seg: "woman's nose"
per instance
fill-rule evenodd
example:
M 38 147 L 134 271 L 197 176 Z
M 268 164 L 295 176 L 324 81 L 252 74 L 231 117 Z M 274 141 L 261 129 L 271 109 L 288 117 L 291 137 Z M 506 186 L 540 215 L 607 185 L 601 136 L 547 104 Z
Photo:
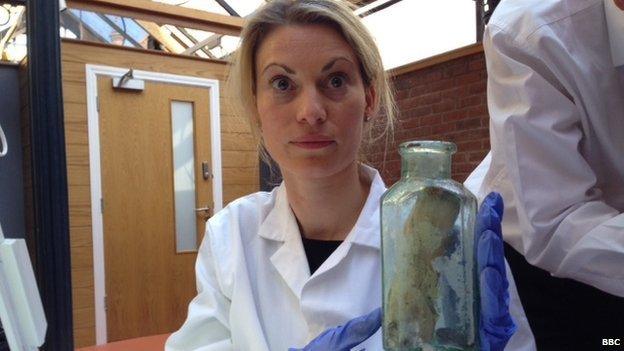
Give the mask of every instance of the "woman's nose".
M 327 113 L 324 105 L 322 95 L 315 89 L 307 89 L 300 94 L 297 115 L 297 121 L 303 123 L 307 123 L 311 125 L 322 123 L 327 119 Z

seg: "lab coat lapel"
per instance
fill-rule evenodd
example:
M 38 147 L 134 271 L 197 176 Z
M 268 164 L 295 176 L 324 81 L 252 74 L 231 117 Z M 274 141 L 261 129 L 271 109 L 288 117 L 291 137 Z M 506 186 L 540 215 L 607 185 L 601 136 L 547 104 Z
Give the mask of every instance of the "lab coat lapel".
M 309 268 L 296 220 L 287 200 L 286 190 L 283 183 L 276 189 L 277 193 L 275 205 L 259 228 L 259 236 L 270 240 L 282 242 L 282 244 L 270 258 L 270 260 L 277 271 L 295 295 L 299 298 L 304 285 L 310 276 Z

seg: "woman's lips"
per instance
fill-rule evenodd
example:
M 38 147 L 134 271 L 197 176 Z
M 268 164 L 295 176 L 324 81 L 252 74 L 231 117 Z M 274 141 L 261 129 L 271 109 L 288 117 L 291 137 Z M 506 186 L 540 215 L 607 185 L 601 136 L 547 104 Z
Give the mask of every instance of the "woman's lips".
M 333 144 L 335 142 L 331 140 L 320 140 L 318 141 L 298 141 L 292 142 L 293 145 L 306 149 L 319 149 L 327 147 Z

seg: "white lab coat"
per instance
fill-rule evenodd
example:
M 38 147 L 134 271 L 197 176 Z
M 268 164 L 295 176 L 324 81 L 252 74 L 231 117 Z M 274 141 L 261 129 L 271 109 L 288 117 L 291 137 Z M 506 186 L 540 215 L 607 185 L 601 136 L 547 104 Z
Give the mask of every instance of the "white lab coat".
M 283 184 L 270 193 L 260 192 L 236 200 L 209 220 L 205 237 L 200 249 L 196 266 L 198 294 L 190 304 L 187 320 L 181 328 L 168 339 L 166 346 L 167 351 L 182 351 L 199 350 L 284 351 L 291 347 L 302 347 L 322 332 L 381 306 L 382 299 L 380 249 L 380 224 L 379 201 L 386 188 L 378 172 L 364 165 L 364 169 L 372 181 L 368 198 L 354 227 L 345 240 L 311 277 L 296 220 L 287 201 L 286 190 Z M 510 350 L 534 350 L 533 338 L 520 304 L 513 300 L 514 319 L 520 322 L 519 335 L 511 340 L 518 346 L 506 348 Z M 382 350 L 381 330 L 355 349 Z M 517 296 L 514 285 L 512 293 Z
M 505 240 L 526 257 L 527 261 L 560 277 L 572 278 L 618 296 L 624 295 L 624 67 L 616 67 L 612 59 L 623 55 L 611 51 L 609 40 L 624 40 L 623 32 L 608 32 L 608 28 L 624 28 L 624 12 L 611 9 L 609 14 L 621 16 L 619 26 L 612 19 L 607 26 L 604 6 L 613 6 L 601 0 L 508 0 L 500 2 L 489 23 L 483 38 L 488 72 L 488 104 L 490 116 L 491 153 L 466 181 L 480 198 L 492 191 L 500 191 L 505 201 L 503 231 Z

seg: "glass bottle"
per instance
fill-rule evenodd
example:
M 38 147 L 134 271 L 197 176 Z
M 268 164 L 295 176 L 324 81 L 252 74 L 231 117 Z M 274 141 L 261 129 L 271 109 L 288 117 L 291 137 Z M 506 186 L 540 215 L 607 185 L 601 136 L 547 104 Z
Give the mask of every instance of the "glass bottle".
M 385 351 L 412 350 L 478 350 L 479 297 L 475 258 L 474 231 L 477 203 L 475 196 L 459 183 L 451 179 L 451 156 L 456 150 L 455 144 L 449 142 L 431 141 L 414 141 L 401 144 L 399 150 L 402 160 L 401 179 L 384 194 L 381 201 L 383 295 L 383 343 Z

